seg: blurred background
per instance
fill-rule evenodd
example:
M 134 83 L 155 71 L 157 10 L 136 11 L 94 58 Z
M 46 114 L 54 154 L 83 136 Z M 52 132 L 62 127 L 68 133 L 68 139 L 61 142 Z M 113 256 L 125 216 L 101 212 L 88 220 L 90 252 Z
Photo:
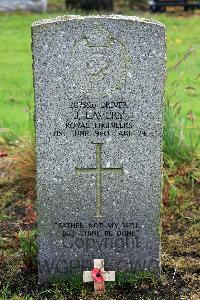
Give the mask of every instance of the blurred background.
M 200 62 L 199 48 L 200 42 L 200 0 L 176 0 L 172 1 L 158 0 L 50 0 L 0 0 L 0 102 L 1 106 L 0 115 L 0 130 L 1 137 L 8 141 L 16 140 L 17 137 L 25 135 L 33 128 L 33 97 L 31 43 L 31 24 L 35 21 L 44 18 L 50 18 L 58 15 L 71 14 L 112 14 L 110 13 L 142 16 L 145 18 L 154 18 L 162 22 L 166 25 L 167 37 L 168 74 L 166 92 L 166 100 L 179 107 L 184 118 L 183 124 L 187 123 L 187 126 L 198 127 L 200 121 L 199 88 L 198 90 L 200 72 L 199 68 Z
M 155 0 L 49 0 L 4 0 L 0 0 L 0 300 L 67 299 L 91 299 L 92 289 L 86 289 L 83 284 L 81 276 L 73 278 L 62 283 L 53 283 L 48 287 L 37 286 L 37 223 L 35 182 L 36 178 L 36 165 L 34 141 L 34 102 L 31 43 L 31 23 L 41 19 L 55 17 L 59 15 L 77 14 L 82 15 L 115 14 L 133 15 L 145 18 L 153 18 L 165 24 L 167 35 L 167 72 L 164 111 L 163 151 L 164 155 L 162 211 L 162 275 L 159 281 L 148 274 L 131 275 L 125 281 L 118 277 L 116 283 L 108 289 L 106 299 L 147 299 L 172 299 L 195 300 L 200 299 L 199 256 L 199 246 L 197 241 L 199 237 L 200 161 L 200 0 L 177 0 L 171 1 Z

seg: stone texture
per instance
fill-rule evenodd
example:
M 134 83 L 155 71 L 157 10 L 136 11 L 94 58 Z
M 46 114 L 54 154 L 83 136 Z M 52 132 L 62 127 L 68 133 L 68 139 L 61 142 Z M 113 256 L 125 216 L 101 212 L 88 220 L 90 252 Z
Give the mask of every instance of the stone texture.
M 165 29 L 163 25 L 153 20 L 147 20 L 134 17 L 112 16 L 83 17 L 79 16 L 66 16 L 48 20 L 44 20 L 34 23 L 32 27 L 34 72 L 36 132 L 37 172 L 38 224 L 39 264 L 39 281 L 44 281 L 52 277 L 65 276 L 74 272 L 90 270 L 93 268 L 93 259 L 105 259 L 105 270 L 122 271 L 134 271 L 149 270 L 159 275 L 160 269 L 160 219 L 162 148 L 163 103 L 165 72 Z
M 47 7 L 47 0 L 0 0 L 0 11 L 12 11 L 19 10 L 30 11 L 34 11 L 39 12 L 46 11 Z

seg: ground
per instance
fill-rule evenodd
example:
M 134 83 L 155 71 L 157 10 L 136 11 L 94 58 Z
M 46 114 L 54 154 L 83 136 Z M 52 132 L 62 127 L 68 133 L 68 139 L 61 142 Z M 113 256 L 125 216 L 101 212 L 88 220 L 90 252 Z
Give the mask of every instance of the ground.
M 35 187 L 35 160 L 34 151 L 26 145 L 24 150 L 22 137 L 32 132 L 33 124 L 32 118 L 33 106 L 33 97 L 31 59 L 31 36 L 30 27 L 32 22 L 42 18 L 48 18 L 64 13 L 62 12 L 54 12 L 46 14 L 32 14 L 28 13 L 0 14 L 0 75 L 1 79 L 0 86 L 0 175 L 0 278 L 0 300 L 20 300 L 53 299 L 90 300 L 95 299 L 124 300 L 144 299 L 161 300 L 173 299 L 182 300 L 195 300 L 200 299 L 200 269 L 199 256 L 200 250 L 198 242 L 199 238 L 199 210 L 200 190 L 199 157 L 197 153 L 192 156 L 187 165 L 182 160 L 176 161 L 172 159 L 173 152 L 168 151 L 169 157 L 165 158 L 163 193 L 162 224 L 162 274 L 160 280 L 148 273 L 130 274 L 125 278 L 121 274 L 117 274 L 117 280 L 115 284 L 107 284 L 107 291 L 104 297 L 94 297 L 92 284 L 83 284 L 80 274 L 63 282 L 55 282 L 42 287 L 37 284 L 36 237 Z M 199 12 L 195 14 L 167 15 L 168 14 L 153 15 L 153 17 L 162 22 L 166 25 L 167 33 L 168 79 L 167 77 L 166 97 L 176 108 L 179 102 L 182 109 L 182 117 L 181 122 L 190 122 L 190 126 L 195 127 L 199 131 L 200 114 L 199 103 L 200 59 L 199 50 L 200 39 Z M 51 5 L 55 9 L 61 0 L 52 0 Z M 142 13 L 143 17 L 152 17 L 151 15 Z M 134 14 L 127 10 L 126 14 Z M 172 151 L 177 152 L 176 146 Z
M 151 299 L 179 299 L 196 300 L 200 298 L 200 291 L 199 287 L 200 279 L 199 246 L 198 242 L 200 229 L 199 214 L 200 210 L 199 206 L 200 192 L 199 185 L 200 181 L 196 169 L 186 166 L 170 169 L 166 168 L 164 174 L 165 182 L 163 190 L 162 225 L 162 274 L 159 280 L 151 274 L 147 273 L 129 274 L 125 278 L 117 273 L 117 280 L 115 284 L 108 284 L 106 295 L 100 298 L 95 297 L 92 291 L 93 287 L 89 284 L 83 284 L 80 274 L 73 278 L 61 282 L 57 282 L 44 286 L 38 286 L 37 281 L 37 269 L 36 256 L 37 250 L 35 246 L 36 228 L 35 198 L 34 193 L 27 194 L 27 189 L 24 189 L 23 182 L 16 171 L 16 161 L 21 161 L 16 154 L 18 146 L 4 146 L 4 152 L 10 155 L 1 158 L 0 171 L 2 175 L 0 183 L 0 211 L 1 241 L 0 245 L 1 249 L 0 264 L 0 300 L 55 299 L 65 299 L 78 300 L 85 299 L 89 300 L 96 299 L 118 300 Z M 23 163 L 27 163 L 25 158 Z

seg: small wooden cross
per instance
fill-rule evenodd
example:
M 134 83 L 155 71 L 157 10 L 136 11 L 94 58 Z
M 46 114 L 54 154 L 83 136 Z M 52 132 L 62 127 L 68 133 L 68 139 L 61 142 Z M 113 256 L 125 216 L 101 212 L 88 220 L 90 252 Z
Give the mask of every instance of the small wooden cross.
M 93 271 L 84 271 L 83 274 L 83 281 L 86 282 L 94 282 L 94 288 L 96 293 L 101 294 L 105 292 L 105 281 L 115 281 L 115 271 L 104 271 L 104 259 L 94 259 L 94 268 L 93 270 L 97 269 L 99 270 L 99 274 L 97 273 L 96 277 L 100 276 L 103 277 L 103 281 L 101 282 L 96 281 L 93 276 Z

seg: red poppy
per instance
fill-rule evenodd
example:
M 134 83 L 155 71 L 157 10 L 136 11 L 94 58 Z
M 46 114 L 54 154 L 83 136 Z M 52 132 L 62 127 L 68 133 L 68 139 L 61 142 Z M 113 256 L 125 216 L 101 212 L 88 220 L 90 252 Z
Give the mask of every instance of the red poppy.
M 5 151 L 1 151 L 0 153 L 0 157 L 5 157 L 9 155 L 5 152 Z
M 92 276 L 94 280 L 94 281 L 99 282 L 104 282 L 104 278 L 103 278 L 101 269 L 95 268 L 92 270 Z

